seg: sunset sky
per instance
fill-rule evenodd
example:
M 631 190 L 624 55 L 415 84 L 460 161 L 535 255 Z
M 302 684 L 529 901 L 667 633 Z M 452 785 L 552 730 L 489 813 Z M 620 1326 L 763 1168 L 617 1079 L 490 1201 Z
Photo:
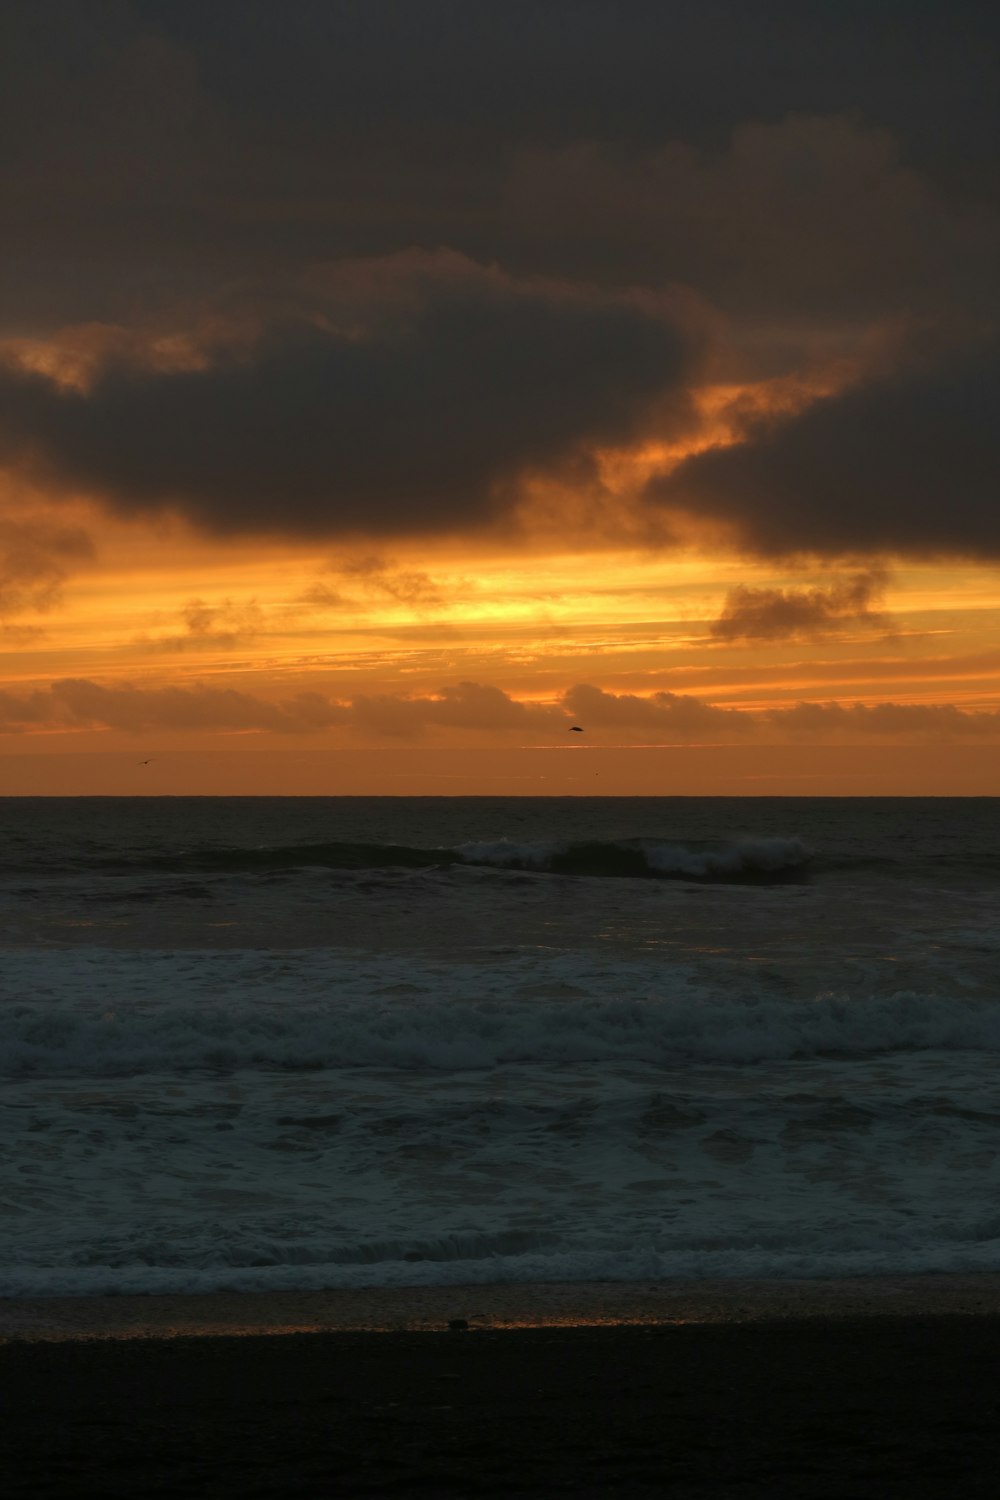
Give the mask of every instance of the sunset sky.
M 1000 794 L 1000 408 L 997 18 L 986 5 L 852 0 L 233 0 L 7 0 L 0 13 L 0 651 L 0 793 Z

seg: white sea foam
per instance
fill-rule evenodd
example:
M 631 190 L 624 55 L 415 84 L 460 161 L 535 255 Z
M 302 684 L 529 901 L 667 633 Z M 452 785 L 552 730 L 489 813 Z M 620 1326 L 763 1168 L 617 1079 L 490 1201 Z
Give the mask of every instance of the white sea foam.
M 237 952 L 97 954 L 84 950 L 32 960 L 7 955 L 5 1000 L 0 1006 L 0 1068 L 5 1075 L 113 1077 L 196 1068 L 228 1073 L 257 1068 L 489 1069 L 508 1062 L 632 1061 L 670 1065 L 685 1061 L 747 1063 L 831 1054 L 852 1056 L 913 1049 L 1000 1051 L 1000 999 L 918 993 L 785 995 L 763 993 L 747 976 L 742 993 L 712 989 L 687 965 L 500 956 L 487 964 L 347 959 L 312 950 L 274 955 Z
M 697 965 L 506 953 L 478 963 L 305 952 L 7 954 L 2 1019 L 5 1068 L 0 1194 L 8 1228 L 0 1255 L 0 1294 L 15 1295 L 738 1275 L 813 1275 L 996 1268 L 1000 1219 L 988 1206 L 1000 1192 L 1000 1133 L 994 1104 L 1000 1004 L 989 1000 L 909 994 L 796 998 L 755 989 L 713 991 Z
M 495 1256 L 485 1260 L 459 1259 L 416 1264 L 404 1259 L 352 1267 L 329 1263 L 245 1267 L 195 1266 L 181 1268 L 143 1265 L 52 1268 L 20 1267 L 0 1268 L 0 1296 L 16 1298 L 119 1295 L 162 1295 L 323 1290 L 381 1287 L 475 1286 L 482 1285 L 732 1279 L 800 1279 L 931 1274 L 994 1273 L 1000 1265 L 1000 1237 L 973 1243 L 921 1240 L 918 1225 L 911 1246 L 892 1239 L 854 1250 L 792 1248 L 782 1253 L 755 1247 L 727 1252 L 674 1252 L 623 1244 L 615 1249 L 570 1249 L 549 1255 Z
M 696 877 L 744 874 L 754 872 L 770 874 L 803 866 L 813 858 L 813 852 L 801 839 L 772 837 L 740 840 L 720 850 L 695 850 L 675 845 L 653 845 L 644 850 L 649 867 L 658 872 Z
M 489 1074 L 393 1075 L 379 1069 L 292 1075 L 258 1073 L 239 1080 L 165 1075 L 97 1082 L 24 1080 L 8 1085 L 2 1106 L 10 1154 L 0 1165 L 0 1191 L 8 1228 L 0 1255 L 0 1295 L 49 1295 L 64 1292 L 161 1291 L 703 1276 L 862 1274 L 888 1270 L 990 1270 L 998 1262 L 1000 1169 L 991 1058 L 896 1053 L 870 1060 L 824 1059 L 756 1066 L 508 1065 Z
M 549 869 L 553 860 L 567 851 L 570 846 L 567 841 L 551 841 L 519 842 L 503 838 L 498 840 L 466 842 L 457 846 L 455 851 L 468 863 L 507 868 L 514 867 L 541 870 Z

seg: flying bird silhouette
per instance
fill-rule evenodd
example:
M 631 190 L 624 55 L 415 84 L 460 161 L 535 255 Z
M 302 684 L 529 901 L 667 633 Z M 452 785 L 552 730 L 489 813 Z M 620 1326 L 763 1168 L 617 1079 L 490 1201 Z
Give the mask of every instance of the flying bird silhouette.
M 152 756 L 151 758 L 141 761 L 136 765 L 141 766 L 146 766 L 152 763 L 156 758 Z
M 570 726 L 570 732 L 582 733 L 583 731 L 582 727 L 574 725 L 575 726 Z

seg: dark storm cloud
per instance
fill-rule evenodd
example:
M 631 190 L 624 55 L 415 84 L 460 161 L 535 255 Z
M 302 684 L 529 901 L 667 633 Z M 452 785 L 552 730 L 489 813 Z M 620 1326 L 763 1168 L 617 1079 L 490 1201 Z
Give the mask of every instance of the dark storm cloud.
M 444 244 L 517 270 L 656 281 L 687 276 L 760 301 L 758 282 L 784 278 L 796 254 L 807 278 L 822 229 L 832 230 L 841 277 L 855 287 L 859 260 L 900 258 L 898 283 L 908 284 L 907 262 L 954 238 L 934 194 L 941 189 L 963 219 L 963 195 L 995 194 L 997 16 L 986 4 L 882 0 L 878 6 L 810 0 L 628 0 L 549 0 L 539 7 L 494 0 L 295 0 L 47 0 L 44 5 L 7 5 L 0 17 L 0 168 L 3 172 L 0 314 L 4 321 L 112 318 L 177 299 L 205 297 L 247 276 L 274 278 L 312 260 Z M 821 120 L 809 138 L 794 133 L 786 149 L 766 135 L 729 147 L 732 134 L 750 125 L 781 129 L 789 116 Z M 817 231 L 802 238 L 786 218 L 796 199 Z M 893 169 L 893 153 L 932 184 L 925 188 Z M 750 260 L 732 235 L 749 221 Z M 886 221 L 917 232 L 885 242 Z M 846 298 L 829 276 L 825 292 Z
M 722 380 L 798 374 L 817 361 L 853 357 L 886 321 L 945 329 L 954 341 L 995 319 L 994 268 L 999 252 L 997 10 L 976 1 L 850 0 L 549 0 L 543 5 L 461 0 L 49 0 L 0 10 L 0 336 L 43 338 L 64 325 L 93 325 L 95 382 L 84 396 L 9 368 L 0 379 L 0 451 L 132 511 L 175 504 L 207 528 L 320 533 L 452 529 L 503 514 L 526 471 L 559 469 L 589 444 L 668 435 L 650 417 L 651 402 L 691 377 L 684 336 L 622 289 L 659 296 L 674 283 L 713 314 L 715 373 Z M 913 516 L 899 491 L 911 482 L 842 407 L 866 479 L 831 512 L 832 477 L 849 466 L 831 444 L 845 435 L 828 403 L 822 411 L 681 474 L 699 509 L 736 520 L 749 544 L 764 550 L 993 550 L 993 501 L 983 510 L 984 455 L 972 456 L 966 489 L 942 496 L 942 477 L 964 435 L 950 408 L 937 446 L 915 476 Z M 322 268 L 396 257 L 417 246 L 499 266 L 508 281 L 425 289 L 403 319 L 331 317 Z M 113 350 L 229 323 L 253 330 L 240 351 L 213 346 L 201 367 L 143 368 Z M 927 417 L 925 391 L 900 380 L 858 394 L 897 437 Z M 797 440 L 830 482 L 795 497 L 777 448 Z
M 206 76 L 231 110 L 320 127 L 385 128 L 388 121 L 433 137 L 476 130 L 479 139 L 662 139 L 673 136 L 720 134 L 739 120 L 855 108 L 889 124 L 905 123 L 922 154 L 937 160 L 979 157 L 983 127 L 997 116 L 990 44 L 996 37 L 995 15 L 976 0 L 958 0 L 946 7 L 933 0 L 880 0 L 878 7 L 855 0 L 758 0 L 753 6 L 726 0 L 547 0 L 543 6 L 510 5 L 501 0 L 337 0 L 297 0 L 293 6 L 276 6 L 268 0 L 135 0 L 134 17 L 202 59 Z M 950 131 L 944 139 L 927 115 L 947 109 Z
M 774 369 L 811 335 L 839 330 L 847 348 L 857 340 L 858 322 L 918 315 L 995 314 L 995 266 L 1000 254 L 1000 219 L 994 206 L 957 199 L 907 161 L 900 141 L 853 115 L 805 115 L 765 122 L 752 120 L 736 125 L 727 139 L 706 149 L 682 139 L 643 149 L 590 141 L 554 148 L 534 147 L 517 155 L 504 186 L 510 254 L 589 276 L 611 276 L 653 283 L 672 280 L 694 287 L 725 313 L 750 325 L 729 330 L 729 338 L 753 353 L 757 367 L 769 355 Z M 763 320 L 770 324 L 770 348 L 763 343 Z
M 933 555 L 1000 557 L 1000 349 L 995 346 L 925 369 L 908 369 L 819 401 L 789 420 L 766 419 L 750 426 L 745 443 L 708 451 L 684 462 L 672 475 L 649 485 L 649 499 L 688 508 L 703 516 L 733 524 L 748 547 L 769 554 L 879 552 L 905 551 Z
M 663 308 L 639 299 L 520 283 L 456 258 L 413 264 L 404 257 L 386 267 L 372 291 L 345 293 L 355 313 L 348 326 L 303 322 L 266 333 L 257 347 L 224 355 L 203 369 L 151 369 L 119 362 L 107 365 L 87 391 L 64 387 L 12 364 L 0 369 L 0 460 L 28 465 L 62 485 L 98 495 L 129 511 L 170 504 L 210 529 L 328 534 L 351 531 L 416 533 L 479 525 L 510 503 L 520 476 L 574 460 L 585 444 L 625 442 L 641 433 L 652 403 L 675 395 L 680 412 L 687 409 L 682 384 L 692 369 L 693 339 Z

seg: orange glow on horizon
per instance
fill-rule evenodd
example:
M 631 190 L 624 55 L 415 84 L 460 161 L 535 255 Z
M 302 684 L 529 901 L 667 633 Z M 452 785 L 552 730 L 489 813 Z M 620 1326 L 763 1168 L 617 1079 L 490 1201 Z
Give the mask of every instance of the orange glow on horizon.
M 641 704 L 658 713 L 675 698 L 731 714 L 717 719 L 723 739 L 753 723 L 758 746 L 766 730 L 786 739 L 805 765 L 801 731 L 779 717 L 797 704 L 958 710 L 979 715 L 1000 711 L 1000 577 L 988 566 L 890 563 L 882 596 L 875 579 L 872 609 L 834 612 L 785 633 L 726 636 L 712 630 L 736 589 L 763 600 L 824 595 L 833 575 L 828 564 L 784 564 L 738 554 L 722 531 L 670 516 L 671 537 L 652 537 L 632 500 L 640 485 L 697 452 L 738 442 L 746 418 L 797 410 L 857 379 L 858 366 L 840 360 L 794 380 L 707 384 L 693 394 L 695 420 L 685 435 L 596 454 L 600 495 L 574 490 L 569 481 L 532 481 L 516 524 L 463 539 L 355 538 L 336 542 L 206 535 L 170 515 L 128 519 L 86 499 L 49 498 L 41 484 L 10 483 L 4 500 L 9 551 L 27 580 L 0 624 L 1 696 L 9 700 L 12 727 L 0 729 L 0 753 L 16 758 L 27 745 L 117 753 L 135 739 L 135 693 L 164 717 L 144 733 L 171 747 L 280 749 L 395 744 L 402 738 L 437 747 L 557 747 L 566 695 L 580 683 L 639 707 L 600 700 L 608 717 L 587 728 L 593 744 L 608 752 L 717 743 L 713 730 L 650 728 Z M 68 386 L 83 389 L 101 360 L 118 353 L 121 333 L 94 325 L 49 341 L 7 341 L 6 356 Z M 189 368 L 203 357 L 191 339 L 159 333 L 129 345 L 126 354 L 162 368 Z M 52 683 L 81 682 L 92 709 L 71 705 L 49 719 Z M 949 721 L 898 716 L 899 744 L 921 743 Z M 827 716 L 832 745 L 855 733 L 873 748 L 875 726 Z M 463 682 L 486 692 L 481 704 L 453 710 L 449 695 Z M 613 773 L 617 793 L 647 783 L 624 759 Z M 1000 737 L 984 722 L 968 722 L 968 735 Z M 303 696 L 310 701 L 287 721 L 286 704 Z M 29 699 L 37 705 L 19 723 L 16 707 Z M 527 735 L 519 727 L 521 710 L 534 715 Z M 94 716 L 104 702 L 113 708 L 107 723 Z

